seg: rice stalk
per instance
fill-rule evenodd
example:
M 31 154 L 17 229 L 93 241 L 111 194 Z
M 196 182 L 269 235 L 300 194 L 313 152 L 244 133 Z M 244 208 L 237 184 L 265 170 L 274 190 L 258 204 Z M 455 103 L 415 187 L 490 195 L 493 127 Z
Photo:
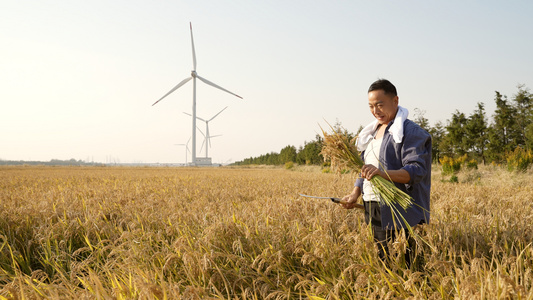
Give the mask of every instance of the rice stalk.
M 324 138 L 321 154 L 323 155 L 325 160 L 329 160 L 333 169 L 338 173 L 343 173 L 346 169 L 359 174 L 364 163 L 355 145 L 356 137 L 351 138 L 345 129 L 333 127 L 328 123 L 333 132 L 329 133 L 325 131 L 321 128 Z M 388 175 L 389 180 L 380 176 L 375 176 L 370 179 L 375 192 L 386 205 L 392 208 L 394 204 L 398 204 L 405 210 L 413 204 L 412 198 L 407 194 L 395 186 Z
M 335 128 L 328 123 L 333 133 L 328 133 L 321 128 L 324 137 L 322 150 L 321 153 L 325 160 L 330 160 L 332 168 L 338 173 L 342 173 L 347 169 L 355 173 L 359 173 L 364 163 L 359 152 L 355 146 L 356 136 L 351 138 L 347 130 L 339 126 Z M 399 230 L 402 226 L 397 229 L 398 221 L 402 223 L 404 228 L 413 236 L 418 243 L 419 240 L 433 248 L 427 241 L 414 231 L 412 226 L 407 221 L 395 204 L 406 210 L 413 204 L 413 198 L 398 188 L 392 181 L 386 170 L 381 166 L 389 180 L 378 175 L 374 176 L 369 180 L 372 185 L 373 191 L 385 205 L 391 208 L 392 217 L 395 230 Z

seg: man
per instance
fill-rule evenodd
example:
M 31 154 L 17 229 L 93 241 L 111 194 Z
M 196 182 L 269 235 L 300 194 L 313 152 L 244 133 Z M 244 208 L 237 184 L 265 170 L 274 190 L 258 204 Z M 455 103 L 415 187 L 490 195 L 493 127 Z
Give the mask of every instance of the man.
M 431 171 L 431 138 L 430 134 L 412 121 L 407 119 L 408 111 L 404 108 L 398 105 L 399 100 L 395 86 L 387 80 L 381 79 L 373 82 L 368 91 L 368 102 L 370 110 L 376 120 L 364 128 L 359 135 L 356 144 L 365 163 L 351 193 L 342 199 L 347 203 L 342 205 L 348 209 L 354 208 L 359 196 L 362 195 L 365 209 L 365 222 L 371 223 L 374 239 L 378 247 L 378 254 L 384 260 L 387 256 L 387 242 L 395 238 L 399 229 L 405 228 L 405 221 L 393 216 L 391 209 L 383 203 L 375 193 L 369 180 L 374 176 L 379 176 L 391 180 L 395 185 L 413 198 L 414 204 L 406 210 L 396 207 L 411 227 L 424 223 L 429 223 Z M 405 256 L 407 268 L 411 264 L 410 246 Z

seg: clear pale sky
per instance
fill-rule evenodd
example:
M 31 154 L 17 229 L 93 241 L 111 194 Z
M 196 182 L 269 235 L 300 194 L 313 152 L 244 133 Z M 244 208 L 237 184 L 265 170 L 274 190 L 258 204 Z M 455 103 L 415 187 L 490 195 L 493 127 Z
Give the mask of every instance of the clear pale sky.
M 468 115 L 474 111 L 477 102 L 484 102 L 489 116 L 494 112 L 494 90 L 512 98 L 518 83 L 533 89 L 533 1 L 523 1 L 171 1 L 0 1 L 0 160 L 24 160 L 77 159 L 99 162 L 184 163 L 186 148 L 174 145 L 186 143 L 191 135 L 191 118 L 183 113 L 192 111 L 192 80 L 156 105 L 150 106 L 190 73 L 192 66 L 189 22 L 192 22 L 199 75 L 241 96 L 243 100 L 199 82 L 197 86 L 197 116 L 209 119 L 227 105 L 226 110 L 210 123 L 210 134 L 220 136 L 213 139 L 209 153 L 214 162 L 226 163 L 279 150 L 288 145 L 300 146 L 314 138 L 326 121 L 333 123 L 338 120 L 352 132 L 373 120 L 367 106 L 367 88 L 374 80 L 386 77 L 397 86 L 401 105 L 409 109 L 412 117 L 416 108 L 423 110 L 432 124 L 449 119 L 456 108 Z M 198 155 L 203 140 L 198 132 Z

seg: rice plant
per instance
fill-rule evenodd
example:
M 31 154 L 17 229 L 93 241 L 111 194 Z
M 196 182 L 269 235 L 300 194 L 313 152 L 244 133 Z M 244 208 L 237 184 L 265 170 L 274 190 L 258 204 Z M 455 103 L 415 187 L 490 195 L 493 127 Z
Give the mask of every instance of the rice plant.
M 533 236 L 529 230 L 533 214 L 531 172 L 512 173 L 479 165 L 481 179 L 473 183 L 450 184 L 440 180 L 440 174 L 434 173 L 432 192 L 432 224 L 416 230 L 428 243 L 416 259 L 419 269 L 405 269 L 400 242 L 391 244 L 393 263 L 386 266 L 378 259 L 373 242 L 361 212 L 343 209 L 332 202 L 298 197 L 298 193 L 340 195 L 353 183 L 351 177 L 322 173 L 319 168 L 294 169 L 172 168 L 70 167 L 0 167 L 0 299 L 92 299 L 96 298 L 133 299 L 351 299 L 412 298 L 421 299 L 488 298 L 516 298 L 531 299 L 533 295 Z

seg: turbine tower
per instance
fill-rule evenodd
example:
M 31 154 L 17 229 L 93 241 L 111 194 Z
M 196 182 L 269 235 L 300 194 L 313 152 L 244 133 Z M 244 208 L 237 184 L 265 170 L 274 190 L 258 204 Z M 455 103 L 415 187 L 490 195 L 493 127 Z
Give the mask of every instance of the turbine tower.
M 209 131 L 209 122 L 211 121 L 226 109 L 227 109 L 228 106 L 226 106 L 226 107 L 216 114 L 211 118 L 208 120 L 203 119 L 197 116 L 195 117 L 198 119 L 206 123 L 206 134 L 204 135 L 205 139 L 204 142 L 206 145 L 205 157 L 207 158 L 208 156 L 208 145 L 211 146 L 211 142 L 210 141 L 211 137 L 216 137 L 214 136 L 210 136 Z M 187 115 L 192 116 L 191 114 L 184 112 L 183 113 Z
M 193 69 L 191 72 L 191 76 L 185 79 L 180 82 L 167 93 L 162 97 L 151 105 L 153 106 L 169 95 L 192 79 L 193 79 L 193 93 L 192 116 L 192 165 L 196 165 L 196 78 L 208 85 L 212 86 L 235 96 L 239 98 L 244 99 L 242 97 L 225 89 L 206 79 L 198 75 L 196 71 L 196 58 L 194 44 L 192 28 L 192 23 L 190 23 L 191 41 L 192 47 Z

